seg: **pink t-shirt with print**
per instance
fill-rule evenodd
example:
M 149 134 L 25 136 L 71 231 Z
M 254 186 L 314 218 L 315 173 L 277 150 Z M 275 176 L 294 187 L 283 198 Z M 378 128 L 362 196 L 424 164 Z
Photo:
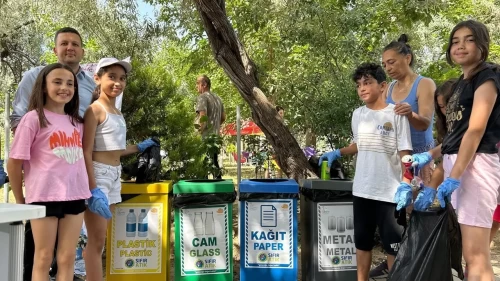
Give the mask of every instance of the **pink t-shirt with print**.
M 15 135 L 9 157 L 15 159 L 25 160 L 23 164 L 25 187 L 25 203 L 39 202 L 68 201 L 86 199 L 91 196 L 89 189 L 88 178 L 83 156 L 82 142 L 83 130 L 83 124 L 75 122 L 76 127 L 72 124 L 69 116 L 58 114 L 44 109 L 44 113 L 49 123 L 44 129 L 40 127 L 37 112 L 33 110 L 24 115 L 16 129 Z

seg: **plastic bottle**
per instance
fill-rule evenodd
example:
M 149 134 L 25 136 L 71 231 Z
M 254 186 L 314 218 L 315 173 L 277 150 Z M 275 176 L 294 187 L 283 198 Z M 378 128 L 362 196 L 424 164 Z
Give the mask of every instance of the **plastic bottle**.
M 133 209 L 129 209 L 129 212 L 127 216 L 126 223 L 126 237 L 134 237 L 136 236 L 137 222 L 137 218 L 135 214 Z
M 147 214 L 145 209 L 141 209 L 141 213 L 139 214 L 138 223 L 138 236 L 141 237 L 147 237 L 148 233 L 148 219 Z

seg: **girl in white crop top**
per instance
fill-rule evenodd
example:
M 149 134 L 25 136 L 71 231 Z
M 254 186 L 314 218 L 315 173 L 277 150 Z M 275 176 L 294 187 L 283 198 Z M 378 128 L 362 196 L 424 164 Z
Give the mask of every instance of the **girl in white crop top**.
M 138 152 L 142 152 L 147 148 L 158 144 L 152 140 L 148 139 L 136 145 L 126 145 L 126 124 L 122 114 L 115 106 L 115 100 L 121 94 L 126 85 L 127 75 L 131 68 L 130 63 L 112 58 L 104 58 L 99 61 L 94 78 L 97 85 L 94 95 L 97 99 L 87 110 L 84 117 L 83 151 L 89 180 L 89 187 L 91 191 L 95 189 L 101 190 L 106 197 L 100 202 L 105 205 L 109 204 L 109 210 L 98 214 L 89 211 L 85 211 L 85 222 L 88 233 L 88 241 L 84 256 L 88 280 L 102 281 L 102 261 L 101 257 L 105 241 L 108 220 L 114 210 L 114 204 L 121 202 L 121 182 L 120 178 L 121 172 L 120 157 Z

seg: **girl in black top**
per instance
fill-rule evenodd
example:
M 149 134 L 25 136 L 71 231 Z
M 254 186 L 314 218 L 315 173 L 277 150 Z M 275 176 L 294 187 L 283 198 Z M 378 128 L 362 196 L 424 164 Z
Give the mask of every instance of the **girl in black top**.
M 463 254 L 468 267 L 468 274 L 469 280 L 491 281 L 494 277 L 490 260 L 489 237 L 492 223 L 493 213 L 497 205 L 498 190 L 500 186 L 500 164 L 496 146 L 500 138 L 500 107 L 498 95 L 500 91 L 500 72 L 498 66 L 486 63 L 488 56 L 490 39 L 488 31 L 484 24 L 471 20 L 460 23 L 452 30 L 447 51 L 447 61 L 451 64 L 455 63 L 461 66 L 463 73 L 454 87 L 453 93 L 448 102 L 446 108 L 447 133 L 443 140 L 442 149 L 445 178 L 444 182 L 438 187 L 437 196 L 443 208 L 453 192 L 455 192 L 453 204 L 458 214 L 458 220 L 461 225 Z

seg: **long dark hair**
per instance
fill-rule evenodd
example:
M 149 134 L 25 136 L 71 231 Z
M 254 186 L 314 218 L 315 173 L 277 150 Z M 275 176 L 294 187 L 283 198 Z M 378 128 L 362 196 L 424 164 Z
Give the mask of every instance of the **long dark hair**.
M 401 34 L 397 41 L 393 41 L 386 46 L 383 50 L 384 52 L 388 50 L 393 50 L 400 54 L 404 56 L 409 55 L 411 56 L 410 64 L 410 67 L 413 67 L 415 62 L 415 56 L 410 45 L 408 43 L 409 39 L 407 35 L 405 34 Z
M 437 99 L 440 95 L 444 98 L 445 106 L 453 93 L 453 91 L 455 84 L 458 80 L 456 79 L 450 79 L 446 81 L 436 89 L 434 97 L 435 110 L 436 114 L 436 121 L 437 139 L 438 143 L 442 143 L 445 136 L 447 132 L 447 128 L 446 117 L 441 111 Z
M 455 32 L 462 28 L 467 28 L 471 31 L 474 38 L 474 42 L 481 53 L 480 63 L 473 69 L 469 75 L 466 80 L 469 80 L 475 76 L 479 72 L 483 70 L 488 67 L 487 61 L 489 54 L 489 46 L 491 42 L 489 32 L 486 26 L 482 23 L 477 21 L 471 20 L 467 20 L 459 23 L 454 27 L 450 35 L 447 49 L 446 54 L 446 60 L 450 65 L 454 65 L 451 55 L 451 50 L 453 38 Z
M 48 123 L 50 125 L 44 113 L 44 106 L 47 100 L 47 83 L 46 78 L 49 73 L 56 69 L 64 69 L 69 71 L 72 73 L 74 81 L 74 94 L 72 98 L 64 107 L 64 112 L 70 116 L 71 123 L 75 126 L 75 122 L 83 123 L 83 119 L 79 115 L 79 104 L 78 83 L 75 75 L 72 69 L 68 66 L 64 64 L 59 63 L 55 63 L 47 66 L 42 69 L 37 78 L 34 85 L 28 108 L 29 112 L 30 111 L 35 109 L 38 115 L 41 128 L 47 127 Z

